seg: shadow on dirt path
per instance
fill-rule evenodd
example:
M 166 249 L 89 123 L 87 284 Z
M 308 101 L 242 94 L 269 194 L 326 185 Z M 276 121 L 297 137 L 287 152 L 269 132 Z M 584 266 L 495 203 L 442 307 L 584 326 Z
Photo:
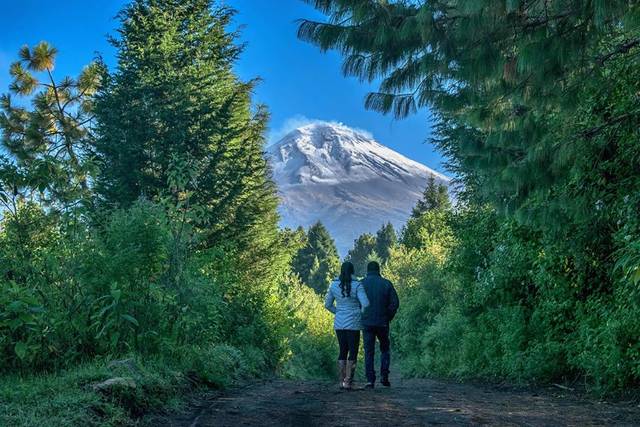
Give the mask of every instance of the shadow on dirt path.
M 536 390 L 519 390 L 515 388 L 451 383 L 424 379 L 395 380 L 392 388 L 377 388 L 373 390 L 338 391 L 333 383 L 317 381 L 299 381 L 275 380 L 259 383 L 201 402 L 185 414 L 155 420 L 154 424 L 179 427 L 234 426 L 389 426 L 414 425 L 486 425 L 551 426 L 640 425 L 640 408 L 637 402 L 606 403 L 581 397 L 569 391 L 548 389 Z

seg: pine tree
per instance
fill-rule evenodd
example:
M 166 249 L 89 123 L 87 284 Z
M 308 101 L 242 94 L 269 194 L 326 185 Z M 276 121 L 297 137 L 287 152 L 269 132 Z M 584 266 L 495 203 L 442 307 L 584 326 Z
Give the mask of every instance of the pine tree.
M 275 238 L 277 220 L 275 191 L 263 153 L 267 112 L 261 106 L 252 112 L 251 95 L 255 82 L 240 82 L 233 72 L 233 66 L 242 48 L 234 43 L 236 35 L 225 30 L 234 13 L 228 8 L 213 6 L 210 0 L 135 0 L 120 13 L 122 27 L 113 43 L 117 50 L 118 65 L 114 73 L 105 75 L 105 84 L 96 99 L 97 135 L 96 150 L 101 163 L 101 173 L 97 180 L 97 190 L 103 205 L 127 207 L 141 196 L 154 200 L 168 200 L 175 205 L 188 205 L 192 214 L 197 216 L 203 248 L 223 244 L 242 247 L 259 247 L 266 253 Z
M 524 216 L 532 214 L 531 204 L 548 196 L 553 185 L 571 181 L 574 161 L 581 153 L 582 144 L 575 143 L 576 138 L 589 139 L 625 124 L 638 122 L 640 114 L 636 111 L 624 111 L 603 116 L 601 125 L 591 126 L 574 119 L 568 143 L 559 143 L 557 133 L 572 122 L 576 101 L 586 82 L 594 79 L 610 93 L 616 92 L 618 82 L 600 69 L 615 61 L 624 60 L 632 67 L 640 44 L 640 5 L 625 0 L 595 1 L 586 0 L 510 1 L 499 3 L 491 0 L 463 1 L 431 1 L 307 0 L 329 17 L 328 22 L 302 21 L 298 33 L 300 38 L 318 45 L 321 50 L 336 49 L 344 55 L 343 72 L 369 82 L 381 81 L 379 91 L 369 94 L 365 102 L 366 108 L 403 117 L 429 106 L 440 119 L 439 136 L 436 142 L 443 152 L 453 156 L 451 162 L 474 180 L 482 181 L 476 187 L 480 194 L 510 214 L 518 210 Z
M 284 228 L 280 233 L 284 242 L 284 246 L 291 255 L 291 260 L 295 254 L 307 244 L 307 236 L 305 231 L 303 227 L 299 226 L 294 231 L 289 228 Z
M 381 261 L 382 263 L 386 263 L 389 258 L 391 248 L 397 244 L 397 236 L 394 228 L 392 224 L 389 222 L 382 226 L 380 230 L 377 231 L 376 235 L 375 252 Z
M 321 222 L 318 222 L 309 228 L 307 234 L 306 245 L 298 251 L 292 262 L 292 268 L 295 273 L 298 274 L 302 282 L 314 289 L 316 292 L 321 294 L 325 292 L 329 283 L 332 278 L 336 277 L 339 271 L 340 263 L 337 250 L 334 241 L 327 230 Z
M 418 201 L 412 212 L 412 217 L 416 218 L 420 216 L 425 212 L 432 210 L 445 210 L 450 208 L 451 204 L 446 185 L 439 183 L 437 183 L 434 176 L 430 175 L 425 189 L 423 193 L 422 199 Z
M 366 265 L 368 257 L 375 250 L 376 244 L 376 237 L 369 233 L 361 234 L 354 242 L 354 247 L 350 249 L 347 255 L 346 260 L 351 262 L 354 266 L 356 276 L 362 276 L 366 274 Z
M 0 96 L 0 129 L 2 146 L 12 157 L 1 164 L 4 185 L 12 188 L 8 194 L 0 188 L 0 200 L 6 204 L 14 197 L 36 196 L 39 201 L 56 208 L 66 209 L 82 201 L 87 201 L 90 195 L 89 180 L 95 169 L 90 150 L 92 134 L 93 109 L 92 98 L 100 82 L 100 65 L 93 63 L 84 68 L 77 78 L 65 77 L 60 80 L 54 79 L 57 50 L 44 41 L 31 48 L 25 45 L 19 51 L 20 59 L 11 65 L 10 73 L 13 80 L 10 87 L 11 94 L 21 97 L 28 97 L 32 108 L 24 107 L 22 102 L 15 103 L 10 93 Z

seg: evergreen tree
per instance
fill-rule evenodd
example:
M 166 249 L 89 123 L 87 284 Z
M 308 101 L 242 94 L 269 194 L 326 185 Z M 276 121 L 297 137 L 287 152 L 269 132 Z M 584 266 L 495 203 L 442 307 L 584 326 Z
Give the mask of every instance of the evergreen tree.
M 329 283 L 332 278 L 336 277 L 339 271 L 340 263 L 337 250 L 334 241 L 327 230 L 321 222 L 318 222 L 308 229 L 306 241 L 306 245 L 298 251 L 292 262 L 292 268 L 294 272 L 298 274 L 302 282 L 314 289 L 317 293 L 321 294 L 325 292 Z
M 433 242 L 447 240 L 446 236 L 449 232 L 448 221 L 450 212 L 441 210 L 430 210 L 418 217 L 409 219 L 403 229 L 401 235 L 400 243 L 407 248 L 416 249 L 420 249 L 428 246 Z
M 354 242 L 353 248 L 349 250 L 346 260 L 350 261 L 354 266 L 356 276 L 362 276 L 366 274 L 366 266 L 367 260 L 372 251 L 374 251 L 376 246 L 376 237 L 369 233 L 366 233 L 359 236 Z
M 92 98 L 100 82 L 100 65 L 93 63 L 84 68 L 77 78 L 65 77 L 59 81 L 54 78 L 57 50 L 44 41 L 33 47 L 23 46 L 19 52 L 20 59 L 11 65 L 10 73 L 13 80 L 10 86 L 11 93 L 0 96 L 0 123 L 1 145 L 11 157 L 0 163 L 0 200 L 5 204 L 17 197 L 33 197 L 50 206 L 65 209 L 82 200 L 89 200 L 89 177 L 95 170 L 90 151 L 92 118 Z M 14 103 L 12 96 L 28 97 L 32 108 L 25 107 L 23 102 Z M 3 187 L 9 187 L 10 191 L 3 191 Z
M 383 260 L 381 258 L 376 252 L 374 249 L 367 257 L 366 261 L 366 265 L 367 264 L 374 261 L 381 265 L 383 264 Z
M 418 201 L 412 212 L 412 217 L 416 218 L 420 216 L 425 212 L 431 210 L 445 210 L 450 208 L 451 204 L 448 193 L 447 185 L 437 183 L 434 176 L 430 175 L 425 189 L 423 193 L 422 199 Z
M 383 264 L 388 260 L 391 248 L 397 244 L 397 236 L 394 228 L 392 224 L 389 222 L 384 225 L 377 231 L 376 235 L 375 252 L 380 259 Z
M 575 138 L 589 139 L 638 120 L 640 114 L 634 110 L 602 115 L 600 124 L 595 126 L 574 119 L 569 142 L 559 144 L 556 123 L 568 124 L 575 111 L 575 102 L 587 81 L 598 81 L 593 89 L 604 88 L 610 93 L 616 92 L 618 83 L 602 67 L 619 60 L 634 64 L 639 46 L 640 15 L 638 3 L 624 0 L 598 1 L 583 0 L 513 1 L 498 3 L 492 0 L 462 1 L 439 1 L 307 0 L 330 18 L 328 22 L 301 21 L 298 36 L 315 44 L 323 50 L 338 49 L 344 56 L 343 73 L 371 82 L 381 81 L 379 91 L 367 95 L 366 104 L 368 108 L 402 117 L 429 105 L 440 117 L 438 145 L 465 174 L 462 179 L 480 180 L 477 191 L 506 212 L 517 210 L 525 217 L 535 214 L 532 203 L 548 197 L 553 185 L 570 181 L 576 175 L 572 169 L 576 158 L 580 158 L 582 145 Z M 588 207 L 581 206 L 574 210 L 578 214 Z
M 203 247 L 224 244 L 242 248 L 259 246 L 265 254 L 275 238 L 277 220 L 275 188 L 268 175 L 268 168 L 263 152 L 267 112 L 260 106 L 252 113 L 251 98 L 254 82 L 240 82 L 233 72 L 233 66 L 242 48 L 234 43 L 236 34 L 225 31 L 234 13 L 228 8 L 213 6 L 211 0 L 135 0 L 120 13 L 121 26 L 119 39 L 112 41 L 117 50 L 118 65 L 114 73 L 105 75 L 105 83 L 96 100 L 97 134 L 96 148 L 101 164 L 97 187 L 101 202 L 109 206 L 127 207 L 140 197 L 167 200 L 173 205 L 186 206 L 196 220 Z
M 418 249 L 429 245 L 432 240 L 440 237 L 441 231 L 437 228 L 446 226 L 447 215 L 450 211 L 451 205 L 448 194 L 448 190 L 445 185 L 436 183 L 434 176 L 431 175 L 423 194 L 423 198 L 419 200 L 414 208 L 411 216 L 403 228 L 401 235 L 401 242 L 406 248 Z
M 301 249 L 307 244 L 307 236 L 305 231 L 303 227 L 299 226 L 294 230 L 287 228 L 283 229 L 280 233 L 284 242 L 284 246 L 291 255 L 291 259 Z

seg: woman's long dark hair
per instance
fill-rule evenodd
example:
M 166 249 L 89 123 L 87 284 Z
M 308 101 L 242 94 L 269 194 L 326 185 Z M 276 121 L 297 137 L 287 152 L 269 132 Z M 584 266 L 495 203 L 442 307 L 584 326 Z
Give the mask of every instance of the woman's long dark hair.
M 352 276 L 354 273 L 354 267 L 352 263 L 347 261 L 342 264 L 341 269 L 340 277 L 339 278 L 342 297 L 350 297 L 351 292 L 351 288 Z

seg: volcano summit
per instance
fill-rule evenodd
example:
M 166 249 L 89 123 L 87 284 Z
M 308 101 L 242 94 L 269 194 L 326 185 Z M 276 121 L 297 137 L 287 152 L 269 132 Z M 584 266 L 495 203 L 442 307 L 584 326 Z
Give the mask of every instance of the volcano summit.
M 383 223 L 390 222 L 397 228 L 402 226 L 408 218 L 414 205 L 420 198 L 430 175 L 434 176 L 437 182 L 449 185 L 449 178 L 382 145 L 366 134 L 338 123 L 328 122 L 316 122 L 296 129 L 268 148 L 267 154 L 272 165 L 274 179 L 278 186 L 280 198 L 281 225 L 292 228 L 299 226 L 307 227 L 320 219 L 335 239 L 340 253 L 343 257 L 359 235 L 366 232 L 375 232 Z

